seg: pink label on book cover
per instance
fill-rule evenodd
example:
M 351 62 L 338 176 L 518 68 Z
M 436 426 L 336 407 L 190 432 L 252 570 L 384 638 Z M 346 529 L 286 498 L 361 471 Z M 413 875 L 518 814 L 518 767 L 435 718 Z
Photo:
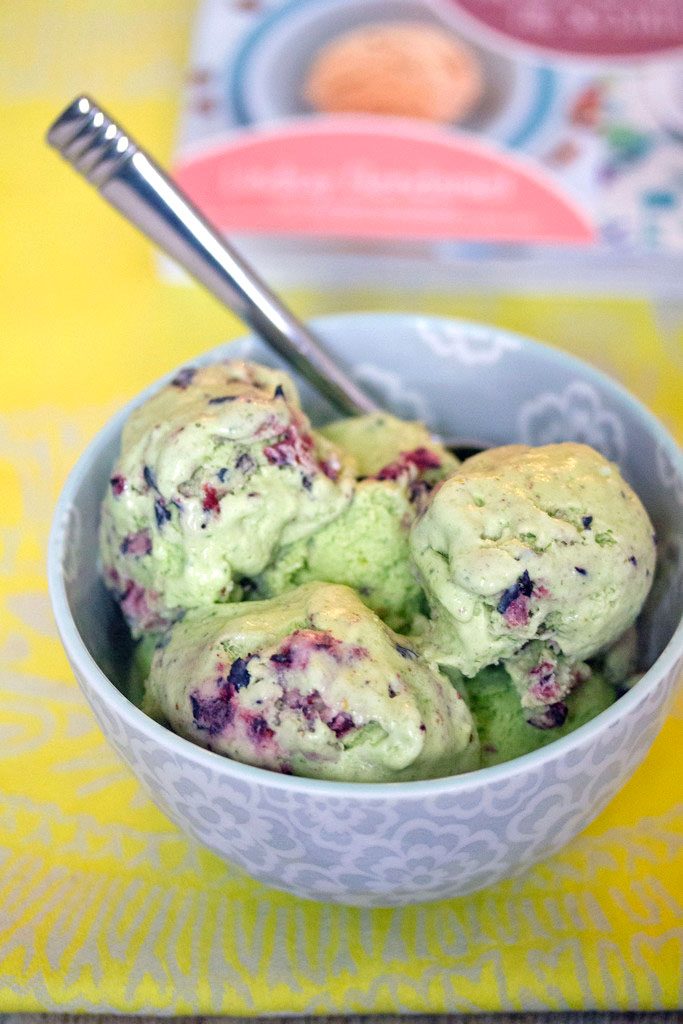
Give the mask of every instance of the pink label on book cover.
M 184 158 L 176 169 L 176 178 L 207 216 L 225 231 L 367 238 L 442 239 L 584 244 L 594 240 L 594 229 L 583 211 L 540 169 L 464 136 L 442 134 L 404 124 L 391 126 L 370 117 L 366 120 L 327 119 L 324 124 L 303 123 L 265 132 L 256 131 L 227 141 L 209 150 Z
M 548 50 L 583 56 L 627 57 L 660 53 L 672 50 L 683 45 L 683 5 L 680 0 L 440 0 L 440 4 L 446 11 L 449 6 L 465 12 L 487 27 L 523 43 Z

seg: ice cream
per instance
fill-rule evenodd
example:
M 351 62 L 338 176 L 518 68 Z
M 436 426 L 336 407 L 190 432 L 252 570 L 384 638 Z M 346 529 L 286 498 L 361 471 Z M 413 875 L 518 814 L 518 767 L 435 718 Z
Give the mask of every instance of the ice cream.
M 441 777 L 510 759 L 566 734 L 609 704 L 635 680 L 636 642 L 633 624 L 652 582 L 655 554 L 652 526 L 641 503 L 613 465 L 585 445 L 509 446 L 480 453 L 461 465 L 420 425 L 377 412 L 312 430 L 286 373 L 235 360 L 182 372 L 131 414 L 102 507 L 101 548 L 103 574 L 138 641 L 131 663 L 131 696 L 145 692 L 144 709 L 186 738 L 222 755 L 264 768 L 317 778 L 369 782 Z M 476 722 L 484 744 L 480 758 Z
M 338 517 L 309 537 L 290 546 L 254 582 L 255 594 L 261 597 L 273 597 L 299 584 L 315 580 L 345 584 L 356 589 L 362 600 L 395 630 L 409 630 L 416 615 L 425 608 L 423 595 L 409 560 L 408 533 L 421 504 L 434 485 L 457 467 L 458 461 L 441 445 L 433 441 L 423 424 L 403 421 L 383 413 L 352 418 L 329 425 L 321 431 L 349 456 L 355 459 L 360 480 L 350 503 Z
M 504 762 L 538 749 L 578 728 L 615 702 L 616 696 L 615 688 L 597 671 L 581 683 L 567 696 L 561 721 L 542 717 L 530 723 L 520 704 L 514 684 L 502 666 L 484 668 L 467 686 L 467 699 L 477 726 L 481 748 L 481 767 Z
M 392 632 L 346 587 L 311 583 L 274 600 L 211 607 L 190 613 L 170 629 L 165 642 L 156 650 L 147 686 L 146 709 L 189 740 L 233 759 L 273 770 L 322 779 L 379 782 L 441 777 L 478 766 L 478 744 L 470 712 L 457 691 L 445 677 L 425 663 L 403 638 Z
M 102 508 L 101 553 L 105 581 L 117 598 L 134 635 L 163 628 L 190 608 L 241 598 L 240 581 L 258 575 L 286 546 L 307 537 L 339 515 L 352 499 L 354 469 L 331 443 L 314 432 L 300 407 L 294 385 L 285 373 L 238 361 L 186 369 L 132 413 L 124 428 L 121 449 Z
M 556 643 L 533 640 L 529 640 L 520 650 L 504 661 L 505 667 L 518 693 L 522 707 L 527 711 L 530 718 L 542 711 L 548 706 L 557 707 L 555 714 L 561 716 L 564 712 L 557 706 L 578 684 L 591 677 L 591 667 L 584 661 L 571 660 L 559 652 Z
M 379 476 L 380 479 L 395 479 L 407 472 L 418 471 L 420 479 L 432 485 L 455 470 L 459 464 L 459 460 L 433 438 L 424 424 L 418 421 L 402 420 L 384 411 L 334 421 L 321 428 L 320 433 L 356 459 L 357 475 L 361 478 Z
M 554 703 L 566 693 L 566 671 L 582 673 L 579 663 L 609 646 L 633 623 L 651 586 L 655 560 L 653 528 L 640 501 L 614 466 L 586 445 L 568 443 L 532 448 L 516 445 L 493 449 L 474 456 L 437 489 L 411 530 L 410 549 L 430 604 L 430 618 L 422 639 L 427 654 L 471 677 L 486 666 L 510 659 L 524 704 Z M 538 643 L 527 656 L 524 648 L 530 641 Z M 543 665 L 554 659 L 561 671 Z
M 456 122 L 465 119 L 480 98 L 483 86 L 480 65 L 473 51 L 450 33 L 433 24 L 407 21 L 376 23 L 363 26 L 337 37 L 319 51 L 308 73 L 305 88 L 305 99 L 314 109 L 326 113 L 343 113 L 352 112 L 421 118 L 437 122 Z

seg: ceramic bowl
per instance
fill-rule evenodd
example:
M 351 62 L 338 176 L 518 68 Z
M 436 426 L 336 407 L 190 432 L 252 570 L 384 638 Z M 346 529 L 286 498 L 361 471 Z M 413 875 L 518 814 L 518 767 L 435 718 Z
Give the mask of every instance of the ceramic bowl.
M 441 435 L 480 438 L 494 444 L 517 442 L 536 444 L 571 440 L 589 443 L 617 462 L 646 505 L 658 534 L 659 572 L 642 621 L 649 672 L 611 708 L 567 737 L 516 760 L 459 777 L 395 784 L 350 784 L 296 778 L 233 762 L 191 744 L 146 717 L 125 694 L 125 664 L 129 647 L 118 613 L 99 580 L 96 554 L 98 513 L 126 417 L 161 381 L 120 412 L 94 440 L 66 482 L 56 513 L 49 550 L 49 583 L 58 626 L 71 665 L 108 741 L 133 771 L 156 804 L 189 836 L 265 883 L 306 898 L 367 906 L 398 905 L 465 894 L 519 873 L 559 849 L 596 817 L 644 758 L 667 713 L 683 658 L 683 469 L 680 451 L 656 419 L 616 383 L 573 358 L 511 333 L 466 322 L 405 315 L 364 314 L 326 317 L 315 325 L 332 350 L 352 368 L 357 379 L 399 416 L 425 419 Z M 206 354 L 198 363 L 237 355 L 278 363 L 258 341 L 246 339 Z M 303 386 L 302 399 L 315 422 L 331 417 L 331 409 Z

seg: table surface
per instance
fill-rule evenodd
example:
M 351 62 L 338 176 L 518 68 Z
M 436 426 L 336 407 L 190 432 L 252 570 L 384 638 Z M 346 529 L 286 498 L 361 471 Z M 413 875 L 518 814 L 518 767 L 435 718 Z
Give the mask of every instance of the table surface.
M 160 282 L 152 249 L 43 144 L 44 130 L 64 105 L 84 88 L 119 117 L 166 164 L 169 160 L 194 8 L 190 0 L 32 1 L 0 6 L 0 98 L 3 132 L 0 150 L 4 229 L 0 238 L 5 329 L 1 350 L 0 451 L 0 1011 L 74 1011 L 177 1014 L 398 1013 L 673 1008 L 681 1005 L 683 867 L 680 840 L 682 783 L 670 756 L 683 745 L 683 700 L 679 701 L 645 763 L 592 826 L 560 853 L 520 878 L 469 897 L 400 910 L 366 911 L 307 903 L 264 888 L 184 838 L 151 804 L 103 740 L 69 670 L 52 622 L 46 590 L 44 557 L 51 513 L 64 476 L 87 441 L 118 405 L 172 366 L 242 332 L 237 321 L 196 288 Z M 682 438 L 683 324 L 665 303 L 656 308 L 641 298 L 418 291 L 398 293 L 389 286 L 371 291 L 295 290 L 286 296 L 303 315 L 346 309 L 402 309 L 470 317 L 527 333 L 574 352 L 625 382 Z

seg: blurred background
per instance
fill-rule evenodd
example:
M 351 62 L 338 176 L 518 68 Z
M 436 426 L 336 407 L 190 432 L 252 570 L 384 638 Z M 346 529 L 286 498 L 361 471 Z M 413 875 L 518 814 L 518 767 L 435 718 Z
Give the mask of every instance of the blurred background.
M 3 346 L 3 404 L 9 408 L 37 407 L 55 400 L 69 408 L 117 404 L 170 367 L 243 331 L 234 318 L 192 283 L 181 282 L 159 262 L 151 246 L 128 225 L 43 142 L 47 126 L 77 93 L 87 91 L 144 144 L 164 167 L 174 166 L 183 182 L 200 190 L 197 200 L 211 208 L 210 179 L 197 182 L 187 170 L 200 147 L 224 146 L 223 163 L 235 158 L 234 134 L 255 132 L 272 118 L 320 120 L 321 109 L 288 110 L 283 89 L 295 89 L 288 78 L 280 89 L 281 47 L 291 54 L 297 32 L 310 39 L 308 66 L 338 37 L 374 19 L 416 19 L 415 4 L 353 4 L 355 23 L 341 23 L 337 4 L 322 0 L 284 4 L 254 0 L 198 3 L 193 0 L 119 0 L 105 5 L 97 0 L 32 0 L 0 8 L 0 102 L 2 106 L 3 288 L 7 342 Z M 233 233 L 301 315 L 352 309 L 396 309 L 435 312 L 496 323 L 568 349 L 621 379 L 676 431 L 683 362 L 682 250 L 674 243 L 637 254 L 601 247 L 459 244 L 457 237 L 439 240 L 293 238 L 262 231 L 256 239 L 238 224 Z M 515 128 L 509 121 L 474 114 L 473 128 L 420 122 L 420 130 L 457 136 L 469 131 L 491 146 Z M 576 88 L 576 71 L 569 69 L 569 85 L 555 83 L 555 99 Z M 515 92 L 515 116 L 524 120 L 529 94 Z M 523 50 L 515 66 L 538 71 L 538 59 Z M 476 73 L 486 76 L 497 61 L 490 46 Z M 310 17 L 334 14 L 311 34 Z M 670 157 L 683 175 L 682 144 Z M 453 22 L 444 25 L 441 9 L 439 31 L 456 32 Z M 681 196 L 669 195 L 658 202 L 676 206 Z M 512 160 L 531 159 L 528 153 L 512 152 Z M 567 74 L 549 61 L 557 80 Z

